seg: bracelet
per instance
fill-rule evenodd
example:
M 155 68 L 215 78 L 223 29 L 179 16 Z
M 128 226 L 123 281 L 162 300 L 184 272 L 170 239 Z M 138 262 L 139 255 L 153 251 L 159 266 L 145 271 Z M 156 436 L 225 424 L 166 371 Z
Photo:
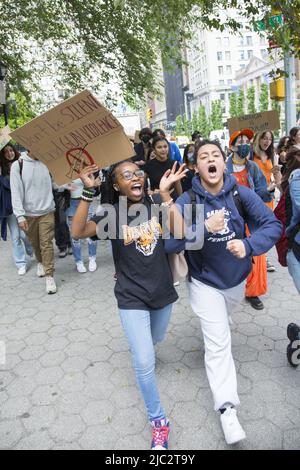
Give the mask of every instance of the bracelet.
M 83 200 L 90 203 L 93 202 L 94 192 L 95 191 L 91 188 L 88 188 L 84 187 L 82 192 L 81 199 L 82 200 Z
M 162 202 L 161 205 L 162 207 L 166 207 L 170 208 L 173 203 L 174 205 L 174 201 L 175 200 L 171 199 L 170 200 L 166 202 Z

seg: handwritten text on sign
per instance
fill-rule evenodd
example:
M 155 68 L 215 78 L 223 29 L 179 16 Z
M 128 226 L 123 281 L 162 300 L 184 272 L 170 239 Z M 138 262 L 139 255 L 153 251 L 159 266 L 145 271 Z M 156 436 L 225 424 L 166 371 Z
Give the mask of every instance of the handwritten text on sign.
M 125 134 L 122 126 L 119 122 L 89 91 L 85 90 L 60 104 L 11 133 L 12 137 L 30 151 L 30 155 L 43 161 L 48 167 L 50 172 L 59 184 L 63 184 L 73 176 L 73 172 L 78 174 L 82 162 L 82 167 L 93 161 L 101 167 L 105 167 L 122 160 L 132 157 L 134 153 L 133 148 Z

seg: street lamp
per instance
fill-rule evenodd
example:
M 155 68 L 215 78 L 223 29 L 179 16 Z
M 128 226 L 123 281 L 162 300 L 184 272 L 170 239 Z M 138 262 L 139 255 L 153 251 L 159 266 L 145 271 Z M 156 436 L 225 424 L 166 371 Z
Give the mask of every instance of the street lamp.
M 7 68 L 5 64 L 1 61 L 0 62 L 0 76 L 1 86 L 3 94 L 2 98 L 0 102 L 2 105 L 3 103 L 3 109 L 4 115 L 5 125 L 8 125 L 8 116 L 6 102 L 5 83 L 4 85 L 5 78 L 7 74 Z

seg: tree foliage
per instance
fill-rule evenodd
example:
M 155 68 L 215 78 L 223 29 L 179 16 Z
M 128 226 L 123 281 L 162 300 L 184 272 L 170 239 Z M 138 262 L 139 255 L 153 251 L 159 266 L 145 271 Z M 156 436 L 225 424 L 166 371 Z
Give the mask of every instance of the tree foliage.
M 256 108 L 255 93 L 255 88 L 254 86 L 250 86 L 247 90 L 247 113 L 249 114 L 253 114 L 257 112 Z
M 266 83 L 262 83 L 261 86 L 259 99 L 260 105 L 260 112 L 268 111 L 269 107 L 269 88 L 267 84 Z
M 211 126 L 213 131 L 214 130 L 223 129 L 223 117 L 222 104 L 220 100 L 219 100 L 212 101 L 211 121 Z
M 230 105 L 229 109 L 229 113 L 231 118 L 236 117 L 238 116 L 237 105 L 237 93 L 231 93 L 229 97 L 229 105 Z
M 63 87 L 71 94 L 85 87 L 89 88 L 96 92 L 101 92 L 112 98 L 114 94 L 111 84 L 116 83 L 129 103 L 136 103 L 136 97 L 143 98 L 146 92 L 155 93 L 159 90 L 158 82 L 157 57 L 161 55 L 164 66 L 170 70 L 173 63 L 182 64 L 181 51 L 191 37 L 195 27 L 222 30 L 226 28 L 233 32 L 241 30 L 242 22 L 231 14 L 231 8 L 239 9 L 239 15 L 247 19 L 251 31 L 259 18 L 265 20 L 267 32 L 283 49 L 300 55 L 299 42 L 300 33 L 299 0 L 291 0 L 287 2 L 268 0 L 184 0 L 81 0 L 7 0 L 0 2 L 0 58 L 8 67 L 8 77 L 9 92 L 21 91 L 25 96 L 32 93 L 34 88 L 39 86 L 41 72 L 45 73 L 48 68 L 52 75 L 57 76 L 57 87 Z M 275 27 L 269 24 L 268 19 L 272 14 L 272 8 L 280 7 L 285 19 L 283 24 Z

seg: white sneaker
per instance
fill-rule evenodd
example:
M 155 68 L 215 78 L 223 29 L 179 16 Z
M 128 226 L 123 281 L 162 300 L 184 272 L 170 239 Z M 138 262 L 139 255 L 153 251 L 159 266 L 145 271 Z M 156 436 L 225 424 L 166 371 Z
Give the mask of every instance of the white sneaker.
M 237 411 L 233 408 L 227 408 L 225 412 L 220 417 L 223 430 L 226 442 L 228 445 L 234 444 L 246 438 L 246 435 L 239 422 L 237 416 Z
M 40 263 L 38 263 L 37 268 L 37 276 L 40 277 L 44 277 L 45 275 L 45 271 L 43 265 Z
M 89 260 L 89 271 L 91 272 L 95 272 L 97 268 L 96 259 L 96 257 L 90 257 Z
M 49 294 L 55 294 L 57 291 L 57 289 L 55 281 L 53 277 L 47 276 L 46 279 L 46 292 Z
M 22 276 L 26 274 L 26 266 L 23 266 L 19 268 L 18 271 L 18 275 Z
M 87 271 L 87 270 L 84 265 L 82 261 L 78 262 L 76 264 L 77 271 L 80 273 L 86 273 Z

